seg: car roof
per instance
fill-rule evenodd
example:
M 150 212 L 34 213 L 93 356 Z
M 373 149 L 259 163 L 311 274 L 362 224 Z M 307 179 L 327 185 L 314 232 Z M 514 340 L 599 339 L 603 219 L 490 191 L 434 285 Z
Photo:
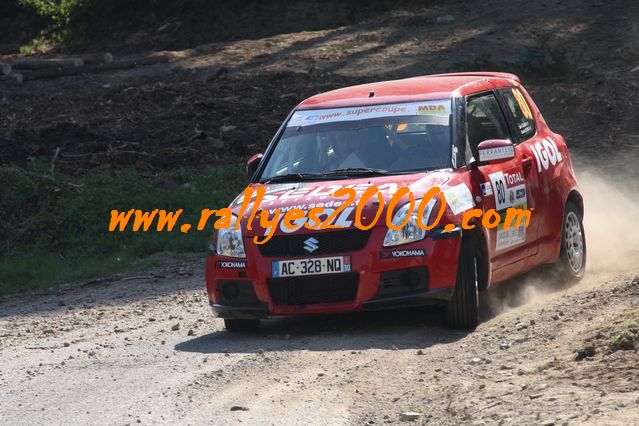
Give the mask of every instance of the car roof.
M 407 102 L 451 98 L 455 93 L 461 96 L 505 86 L 509 86 L 520 82 L 519 77 L 513 74 L 493 72 L 469 72 L 462 73 L 439 74 L 365 84 L 347 87 L 319 94 L 306 99 L 298 105 L 297 109 L 319 109 Z

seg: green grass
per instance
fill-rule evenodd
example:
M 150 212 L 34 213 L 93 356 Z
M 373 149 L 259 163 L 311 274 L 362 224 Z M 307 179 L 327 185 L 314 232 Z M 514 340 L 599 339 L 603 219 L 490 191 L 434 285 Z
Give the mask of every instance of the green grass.
M 639 310 L 635 309 L 630 311 L 626 311 L 619 315 L 618 318 L 612 321 L 612 325 L 609 325 L 602 329 L 596 330 L 594 336 L 589 338 L 584 342 L 583 346 L 577 349 L 575 360 L 579 361 L 593 357 L 597 354 L 601 354 L 608 355 L 613 352 L 618 351 L 629 351 L 639 348 Z
M 37 163 L 25 170 L 6 166 L 0 168 L 0 277 L 0 294 L 32 288 L 47 287 L 60 282 L 93 277 L 147 265 L 143 259 L 157 252 L 175 253 L 204 251 L 212 229 L 181 233 L 178 224 L 187 223 L 196 224 L 201 210 L 225 207 L 243 188 L 246 182 L 240 165 L 194 169 L 187 168 L 175 170 L 160 179 L 152 180 L 140 176 L 131 171 L 114 175 L 101 173 L 75 178 L 58 174 L 50 175 Z M 111 209 L 128 210 L 134 208 L 143 210 L 164 209 L 170 211 L 184 209 L 174 232 L 108 232 Z
M 616 331 L 613 335 L 608 344 L 613 350 L 633 350 L 638 343 L 639 345 L 639 312 L 636 312 L 630 316 L 621 327 L 621 330 Z
M 108 276 L 121 272 L 147 268 L 157 264 L 153 259 L 147 258 L 128 257 L 128 253 L 122 253 L 98 256 L 76 258 L 66 257 L 44 252 L 33 252 L 28 255 L 16 257 L 9 257 L 0 259 L 0 294 L 9 294 L 31 289 L 45 288 L 63 282 L 69 282 L 97 277 Z

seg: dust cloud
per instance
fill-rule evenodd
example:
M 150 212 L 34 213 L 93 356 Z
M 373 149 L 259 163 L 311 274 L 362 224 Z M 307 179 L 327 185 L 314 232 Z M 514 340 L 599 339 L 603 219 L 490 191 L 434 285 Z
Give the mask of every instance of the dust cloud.
M 587 252 L 587 269 L 584 277 L 577 286 L 597 286 L 610 279 L 627 274 L 631 275 L 639 273 L 639 166 L 639 153 L 629 153 L 604 160 L 591 158 L 577 158 L 574 162 L 578 185 L 584 198 L 584 223 Z M 503 311 L 517 308 L 535 302 L 542 302 L 553 293 L 565 291 L 570 287 L 558 281 L 552 266 L 540 268 L 525 275 L 500 284 L 486 293 L 482 303 L 488 316 L 493 316 Z
M 614 177 L 597 169 L 587 168 L 582 171 L 577 171 L 577 179 L 584 198 L 585 211 L 584 220 L 587 248 L 587 273 L 599 273 L 611 274 L 628 272 L 639 268 L 639 181 L 633 176 L 618 175 Z

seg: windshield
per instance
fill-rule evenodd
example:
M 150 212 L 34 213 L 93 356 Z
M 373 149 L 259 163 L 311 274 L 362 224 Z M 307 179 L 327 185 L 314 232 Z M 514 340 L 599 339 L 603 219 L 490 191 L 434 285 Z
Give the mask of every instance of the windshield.
M 294 113 L 268 159 L 260 178 L 261 182 L 288 176 L 293 180 L 336 174 L 346 175 L 365 172 L 384 174 L 397 174 L 445 168 L 451 167 L 450 100 L 446 100 L 324 110 L 302 110 Z

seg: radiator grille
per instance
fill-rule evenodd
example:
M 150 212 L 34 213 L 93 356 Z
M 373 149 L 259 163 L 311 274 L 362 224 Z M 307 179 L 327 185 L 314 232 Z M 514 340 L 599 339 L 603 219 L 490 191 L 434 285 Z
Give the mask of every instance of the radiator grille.
M 359 250 L 366 245 L 371 231 L 351 230 L 339 231 L 327 232 L 312 234 L 306 234 L 279 236 L 264 244 L 258 246 L 261 254 L 267 257 L 280 257 L 318 255 L 341 253 Z M 314 239 L 313 244 L 318 248 L 310 252 L 304 249 L 310 237 Z
M 274 304 L 280 306 L 296 306 L 323 303 L 332 303 L 347 302 L 355 300 L 358 286 L 358 273 L 342 273 L 344 274 L 324 275 L 304 277 L 271 278 L 267 280 L 269 291 Z

